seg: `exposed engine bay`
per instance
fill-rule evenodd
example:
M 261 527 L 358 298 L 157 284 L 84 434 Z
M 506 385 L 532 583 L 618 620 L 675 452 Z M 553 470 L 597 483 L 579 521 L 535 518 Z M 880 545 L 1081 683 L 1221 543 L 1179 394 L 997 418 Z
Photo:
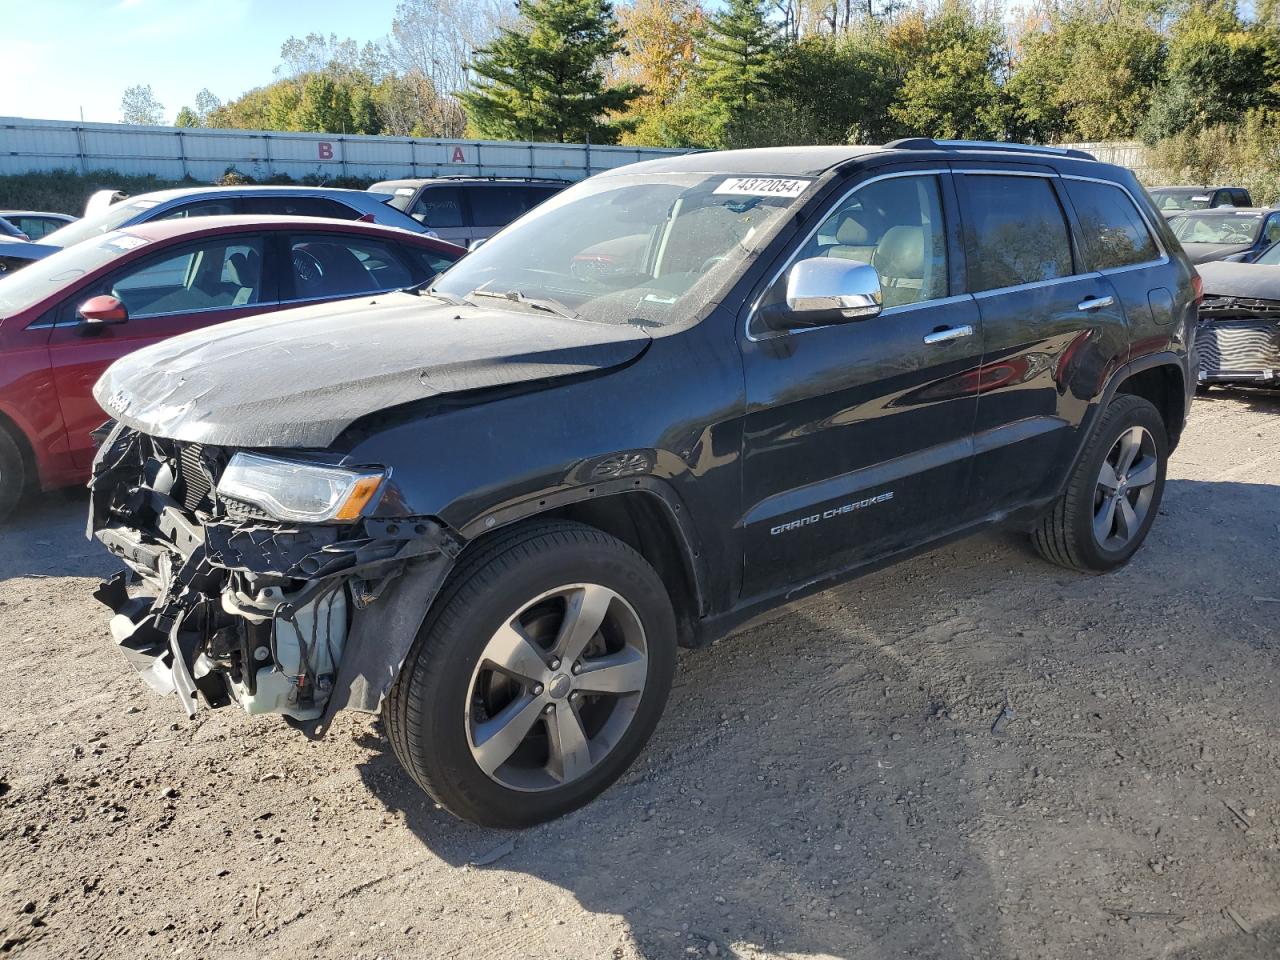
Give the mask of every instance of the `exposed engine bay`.
M 235 702 L 250 714 L 277 713 L 314 734 L 322 734 L 337 709 L 376 710 L 395 676 L 430 602 L 460 549 L 461 541 L 439 522 L 425 517 L 362 517 L 343 523 L 283 523 L 253 505 L 223 494 L 217 486 L 235 451 L 153 437 L 117 424 L 102 445 L 93 468 L 89 531 L 130 568 L 105 581 L 94 595 L 112 609 L 111 634 L 123 652 L 153 690 L 176 695 L 190 717 L 202 699 L 211 708 Z

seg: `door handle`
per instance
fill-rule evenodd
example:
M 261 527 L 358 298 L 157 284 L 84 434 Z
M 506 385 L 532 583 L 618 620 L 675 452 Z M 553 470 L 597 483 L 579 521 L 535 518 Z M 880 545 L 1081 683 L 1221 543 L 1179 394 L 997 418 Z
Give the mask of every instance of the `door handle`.
M 972 325 L 967 324 L 933 331 L 923 337 L 923 343 L 930 345 L 952 341 L 973 335 L 974 329 Z
M 1113 306 L 1115 303 L 1115 297 L 1108 295 L 1107 296 L 1086 298 L 1077 305 L 1077 310 L 1081 312 L 1089 312 Z

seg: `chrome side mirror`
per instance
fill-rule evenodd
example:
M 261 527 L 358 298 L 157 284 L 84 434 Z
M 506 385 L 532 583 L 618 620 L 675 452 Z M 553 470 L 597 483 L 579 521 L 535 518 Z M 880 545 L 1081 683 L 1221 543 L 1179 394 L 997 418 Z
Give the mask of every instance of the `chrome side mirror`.
M 874 317 L 882 311 L 882 292 L 878 273 L 874 267 L 862 261 L 834 258 L 813 258 L 796 262 L 788 272 L 785 300 L 789 312 L 795 316 L 796 325 L 811 325 Z

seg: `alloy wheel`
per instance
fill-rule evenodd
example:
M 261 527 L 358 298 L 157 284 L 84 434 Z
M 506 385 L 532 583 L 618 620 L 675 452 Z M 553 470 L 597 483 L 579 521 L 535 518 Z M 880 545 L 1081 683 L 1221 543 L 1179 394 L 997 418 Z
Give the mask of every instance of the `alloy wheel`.
M 1143 426 L 1132 426 L 1124 431 L 1117 439 L 1101 465 L 1094 495 L 1093 535 L 1100 548 L 1113 551 L 1122 549 L 1138 535 L 1150 510 L 1155 491 L 1159 468 L 1154 437 Z
M 649 668 L 645 632 L 636 612 L 618 592 L 598 584 L 575 583 L 555 588 L 532 599 L 507 618 L 485 645 L 471 678 L 466 705 L 466 732 L 473 760 L 487 776 L 510 789 L 536 791 L 555 789 L 582 778 L 606 757 L 630 726 L 639 707 Z

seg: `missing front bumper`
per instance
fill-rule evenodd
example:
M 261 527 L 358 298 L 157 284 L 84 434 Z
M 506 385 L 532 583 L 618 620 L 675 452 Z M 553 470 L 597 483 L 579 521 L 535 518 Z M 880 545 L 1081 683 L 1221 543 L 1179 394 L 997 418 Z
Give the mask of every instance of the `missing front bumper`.
M 95 595 L 112 610 L 111 633 L 122 652 L 152 689 L 175 696 L 190 717 L 202 699 L 213 708 L 237 702 L 249 713 L 279 713 L 314 736 L 322 734 L 339 709 L 376 711 L 396 676 L 421 622 L 460 549 L 460 541 L 442 524 L 429 518 L 366 519 L 347 525 L 290 526 L 259 519 L 232 520 L 216 513 L 193 512 L 174 496 L 172 458 L 182 456 L 176 445 L 117 430 L 100 451 L 94 468 L 90 531 L 129 568 L 102 584 Z

